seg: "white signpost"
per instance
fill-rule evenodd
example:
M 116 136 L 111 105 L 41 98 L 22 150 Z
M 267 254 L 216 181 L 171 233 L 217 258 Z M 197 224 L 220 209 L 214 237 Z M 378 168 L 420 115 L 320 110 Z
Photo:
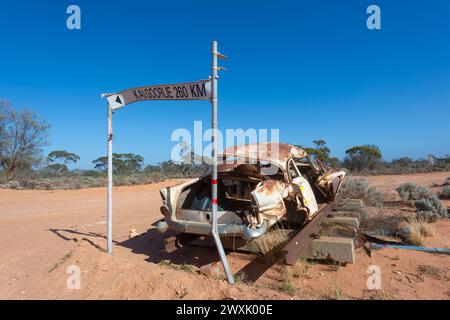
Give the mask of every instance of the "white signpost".
M 112 141 L 113 136 L 112 131 L 112 120 L 113 112 L 125 106 L 136 102 L 154 100 L 210 100 L 212 107 L 212 157 L 213 161 L 211 183 L 212 205 L 212 216 L 211 233 L 214 239 L 229 283 L 234 284 L 234 278 L 230 268 L 218 233 L 217 212 L 218 208 L 217 191 L 218 180 L 217 173 L 217 109 L 218 105 L 217 92 L 217 87 L 218 71 L 224 69 L 217 66 L 217 58 L 226 59 L 226 57 L 217 51 L 217 42 L 213 40 L 212 47 L 212 78 L 209 80 L 202 80 L 194 82 L 149 86 L 133 88 L 110 94 L 102 94 L 102 98 L 106 97 L 108 102 L 108 134 L 107 138 L 108 164 L 107 210 L 107 249 L 109 254 L 112 254 L 112 196 L 113 176 Z
M 202 81 L 195 82 L 172 84 L 140 87 L 124 90 L 116 94 L 109 95 L 107 98 L 108 102 L 114 111 L 115 110 L 130 104 L 141 101 L 156 100 L 209 100 L 211 97 L 211 80 L 200 80 Z

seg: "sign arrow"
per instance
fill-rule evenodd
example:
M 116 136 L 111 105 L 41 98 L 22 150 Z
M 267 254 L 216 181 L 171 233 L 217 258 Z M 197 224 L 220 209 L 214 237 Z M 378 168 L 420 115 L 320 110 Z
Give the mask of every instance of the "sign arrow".
M 114 94 L 107 97 L 108 102 L 112 109 L 115 110 L 124 107 L 125 105 L 123 96 L 120 94 Z

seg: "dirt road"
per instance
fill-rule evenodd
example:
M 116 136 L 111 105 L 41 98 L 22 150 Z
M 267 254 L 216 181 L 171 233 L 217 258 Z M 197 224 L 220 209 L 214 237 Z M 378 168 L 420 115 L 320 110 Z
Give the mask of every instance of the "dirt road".
M 160 201 L 158 191 L 163 186 L 173 184 L 174 180 L 143 186 L 114 188 L 114 257 L 104 254 L 106 223 L 106 192 L 104 188 L 69 191 L 24 191 L 0 190 L 0 299 L 115 299 L 313 299 L 336 298 L 405 298 L 450 299 L 450 257 L 417 252 L 394 250 L 383 250 L 376 252 L 371 259 L 358 250 L 357 264 L 339 268 L 330 265 L 314 264 L 305 266 L 305 273 L 292 279 L 293 290 L 287 290 L 281 280 L 282 268 L 276 265 L 268 270 L 262 258 L 236 253 L 228 253 L 232 270 L 240 273 L 238 286 L 230 286 L 222 279 L 209 279 L 196 273 L 191 266 L 199 266 L 219 259 L 214 249 L 193 247 L 186 247 L 173 254 L 162 253 L 162 238 L 152 226 L 161 216 L 159 212 Z M 370 177 L 370 182 L 386 190 L 392 190 L 400 183 L 406 181 L 421 183 L 428 186 L 433 182 L 441 183 L 450 176 L 450 172 L 402 176 Z M 371 265 L 379 265 L 383 271 L 383 290 L 376 293 L 366 291 L 367 269 Z M 436 235 L 427 241 L 434 246 L 449 246 L 450 221 L 442 221 L 435 224 Z M 81 290 L 71 290 L 67 288 L 68 266 L 79 266 L 81 273 Z M 444 271 L 442 275 L 409 276 L 418 274 L 417 267 L 425 262 Z M 129 239 L 129 232 L 134 228 L 139 236 Z

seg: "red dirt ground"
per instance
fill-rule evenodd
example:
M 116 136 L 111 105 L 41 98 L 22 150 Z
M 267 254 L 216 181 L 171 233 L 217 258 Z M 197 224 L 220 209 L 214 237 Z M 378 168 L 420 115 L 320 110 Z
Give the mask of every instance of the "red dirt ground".
M 339 267 L 323 264 L 300 263 L 296 268 L 305 270 L 292 279 L 289 288 L 282 281 L 282 266 L 276 265 L 268 269 L 263 259 L 250 255 L 230 252 L 228 256 L 233 271 L 245 274 L 235 286 L 228 285 L 223 279 L 210 279 L 191 270 L 190 265 L 198 266 L 219 260 L 214 248 L 184 247 L 171 254 L 162 253 L 162 236 L 155 231 L 154 225 L 161 217 L 159 210 L 160 202 L 158 189 L 176 182 L 168 181 L 161 183 L 142 186 L 114 188 L 114 255 L 111 257 L 104 253 L 106 224 L 106 190 L 102 188 L 70 191 L 24 191 L 0 190 L 0 299 L 7 299 L 450 299 L 450 256 L 403 250 L 386 249 L 375 251 L 371 259 L 358 248 L 356 264 Z M 368 177 L 370 183 L 393 195 L 397 184 L 408 181 L 431 187 L 432 182 L 441 183 L 450 176 L 450 172 L 439 173 Z M 426 240 L 426 246 L 449 247 L 450 220 L 443 220 L 433 224 L 435 235 Z M 382 290 L 374 291 L 367 290 L 367 268 L 372 265 L 380 266 L 382 278 Z M 81 290 L 68 290 L 66 283 L 68 277 L 67 268 L 72 265 L 80 266 L 81 274 Z M 439 272 L 423 273 L 418 269 L 421 264 Z M 138 236 L 129 240 L 128 236 L 131 229 L 136 229 Z M 168 265 L 164 260 L 170 260 L 174 264 Z

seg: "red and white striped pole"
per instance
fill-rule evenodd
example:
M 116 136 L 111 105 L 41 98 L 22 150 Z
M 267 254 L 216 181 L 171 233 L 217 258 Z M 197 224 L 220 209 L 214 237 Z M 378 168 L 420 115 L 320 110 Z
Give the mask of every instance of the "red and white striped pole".
M 212 96 L 211 100 L 212 108 L 212 170 L 211 185 L 212 207 L 212 234 L 226 274 L 228 282 L 231 284 L 235 284 L 234 278 L 229 265 L 218 231 L 218 194 L 217 190 L 218 186 L 217 159 L 217 118 L 218 98 L 217 87 L 218 73 L 219 69 L 217 64 L 218 56 L 225 57 L 217 52 L 217 41 L 212 41 L 212 77 L 211 81 L 212 89 Z

